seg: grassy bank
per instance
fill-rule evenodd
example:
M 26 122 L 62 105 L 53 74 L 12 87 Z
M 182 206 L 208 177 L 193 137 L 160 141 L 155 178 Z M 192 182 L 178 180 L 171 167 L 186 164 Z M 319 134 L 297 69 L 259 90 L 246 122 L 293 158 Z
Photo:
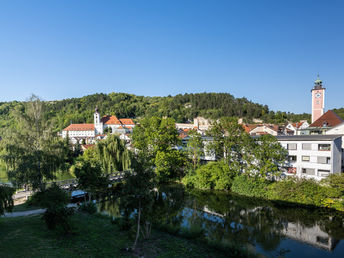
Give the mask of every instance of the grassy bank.
M 50 231 L 46 229 L 45 225 L 40 216 L 35 216 L 11 218 L 0 218 L 0 257 L 107 257 L 133 257 L 137 256 L 154 257 L 225 257 L 229 255 L 208 246 L 156 230 L 153 231 L 150 239 L 145 241 L 141 241 L 135 253 L 126 252 L 124 248 L 132 246 L 133 240 L 131 235 L 124 231 L 120 231 L 117 225 L 111 224 L 108 218 L 98 215 L 89 215 L 81 213 L 77 213 L 72 217 L 74 228 L 72 234 L 66 236 L 57 231 Z

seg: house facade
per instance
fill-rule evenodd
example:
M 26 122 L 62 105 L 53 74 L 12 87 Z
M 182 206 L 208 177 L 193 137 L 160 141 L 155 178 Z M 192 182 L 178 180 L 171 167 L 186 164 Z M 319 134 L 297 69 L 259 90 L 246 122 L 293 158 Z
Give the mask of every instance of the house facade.
M 284 148 L 288 150 L 288 161 L 285 166 L 285 175 L 295 175 L 300 177 L 311 178 L 316 180 L 320 180 L 331 174 L 342 172 L 342 135 L 300 135 L 298 136 L 277 136 L 277 139 Z

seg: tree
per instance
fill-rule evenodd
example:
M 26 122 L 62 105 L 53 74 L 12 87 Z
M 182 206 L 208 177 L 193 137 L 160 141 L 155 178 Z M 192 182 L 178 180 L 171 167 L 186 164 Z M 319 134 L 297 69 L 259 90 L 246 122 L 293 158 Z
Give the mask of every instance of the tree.
M 121 208 L 125 208 L 127 216 L 130 216 L 130 214 L 135 214 L 136 222 L 137 227 L 135 240 L 132 247 L 134 251 L 140 235 L 140 231 L 144 236 L 144 238 L 149 238 L 152 224 L 151 218 L 149 215 L 153 213 L 152 209 L 154 202 L 154 191 L 153 191 L 155 187 L 154 174 L 150 166 L 147 162 L 147 159 L 144 155 L 136 156 L 133 166 L 135 173 L 127 172 L 124 179 L 124 186 L 122 187 L 121 200 L 120 202 Z M 144 231 L 140 228 L 143 226 L 144 227 Z
M 101 168 L 99 163 L 91 163 L 91 162 L 80 157 L 76 163 L 74 171 L 75 175 L 78 180 L 78 187 L 88 192 L 90 202 L 91 198 L 91 194 L 97 194 L 102 193 L 106 191 L 109 184 L 108 174 L 104 174 Z
M 10 130 L 5 136 L 3 142 L 5 154 L 0 157 L 5 161 L 9 178 L 17 186 L 25 184 L 29 184 L 35 189 L 43 190 L 45 187 L 45 181 L 55 179 L 55 172 L 64 167 L 66 159 L 66 147 L 63 141 L 54 134 L 51 127 L 47 121 L 47 116 L 45 103 L 41 101 L 38 97 L 33 95 L 28 102 L 24 103 L 22 107 L 15 110 L 13 114 L 17 123 L 15 127 Z
M 103 141 L 98 142 L 95 147 L 95 152 L 97 157 L 104 172 L 110 174 L 116 171 L 124 171 L 129 169 L 131 164 L 131 159 L 129 150 L 126 147 L 125 141 L 120 139 L 117 135 L 108 135 L 107 139 Z
M 207 145 L 208 150 L 214 154 L 217 160 L 225 159 L 228 164 L 231 164 L 232 167 L 236 166 L 240 172 L 244 170 L 247 165 L 252 162 L 251 150 L 254 145 L 252 138 L 246 133 L 241 125 L 237 123 L 237 119 L 225 117 L 213 123 L 212 127 L 208 132 L 211 137 L 213 137 L 213 141 Z
M 11 212 L 13 208 L 14 202 L 13 204 L 13 199 L 12 197 L 15 191 L 15 189 L 11 187 L 3 185 L 0 185 L 0 216 L 4 214 L 5 211 Z
M 186 147 L 188 157 L 191 159 L 192 165 L 192 169 L 195 170 L 199 166 L 201 158 L 204 154 L 204 146 L 203 142 L 202 137 L 197 131 L 191 130 L 193 131 L 188 132 L 189 139 L 187 143 L 187 149 Z
M 270 135 L 264 135 L 256 138 L 256 142 L 254 152 L 254 157 L 255 159 L 253 163 L 252 163 L 256 168 L 252 171 L 257 171 L 257 174 L 254 172 L 258 176 L 268 179 L 272 179 L 277 176 L 279 176 L 281 172 L 280 169 L 286 163 L 288 153 L 286 149 L 284 149 L 274 136 Z
M 171 179 L 181 177 L 181 169 L 185 163 L 185 155 L 176 149 L 181 140 L 178 137 L 178 133 L 176 129 L 174 120 L 170 118 L 164 118 L 152 117 L 150 118 L 146 118 L 142 120 L 140 126 L 134 127 L 133 140 L 134 147 L 138 150 L 139 154 L 144 154 L 146 158 L 147 163 L 156 168 L 155 171 L 160 182 L 165 182 Z

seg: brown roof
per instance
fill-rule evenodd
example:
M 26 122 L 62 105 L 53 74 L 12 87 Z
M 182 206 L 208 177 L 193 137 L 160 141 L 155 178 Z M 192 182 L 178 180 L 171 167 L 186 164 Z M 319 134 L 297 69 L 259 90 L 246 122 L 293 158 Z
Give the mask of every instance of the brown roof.
M 119 119 L 122 124 L 125 125 L 135 125 L 135 124 L 132 119 Z
M 121 125 L 121 123 L 116 116 L 106 115 L 107 116 L 103 116 L 101 119 L 101 121 L 103 124 L 112 125 Z
M 330 110 L 329 110 L 319 118 L 310 125 L 310 127 L 333 127 L 338 125 L 344 122 L 334 111 Z
M 70 124 L 69 126 L 62 130 L 65 131 L 94 131 L 94 124 Z
M 243 127 L 246 132 L 249 133 L 254 129 L 260 125 L 254 124 L 244 124 Z
M 95 146 L 95 144 L 86 144 L 82 145 L 83 150 L 84 149 L 88 149 L 91 148 Z

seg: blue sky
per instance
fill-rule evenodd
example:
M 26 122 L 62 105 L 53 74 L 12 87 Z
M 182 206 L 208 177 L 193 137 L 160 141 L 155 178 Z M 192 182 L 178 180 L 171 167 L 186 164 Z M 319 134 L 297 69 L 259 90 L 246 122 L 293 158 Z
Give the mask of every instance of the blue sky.
M 0 6 L 0 101 L 25 100 L 32 92 L 47 100 L 51 100 L 82 96 L 95 93 L 124 92 L 149 96 L 163 96 L 189 92 L 228 92 L 237 97 L 245 97 L 255 102 L 266 104 L 272 109 L 299 113 L 311 111 L 311 90 L 318 71 L 326 89 L 326 109 L 344 107 L 344 18 L 344 1 L 291 0 L 287 1 L 265 0 L 212 1 L 192 0 L 99 1 L 73 0 L 26 1 L 2 0 Z

